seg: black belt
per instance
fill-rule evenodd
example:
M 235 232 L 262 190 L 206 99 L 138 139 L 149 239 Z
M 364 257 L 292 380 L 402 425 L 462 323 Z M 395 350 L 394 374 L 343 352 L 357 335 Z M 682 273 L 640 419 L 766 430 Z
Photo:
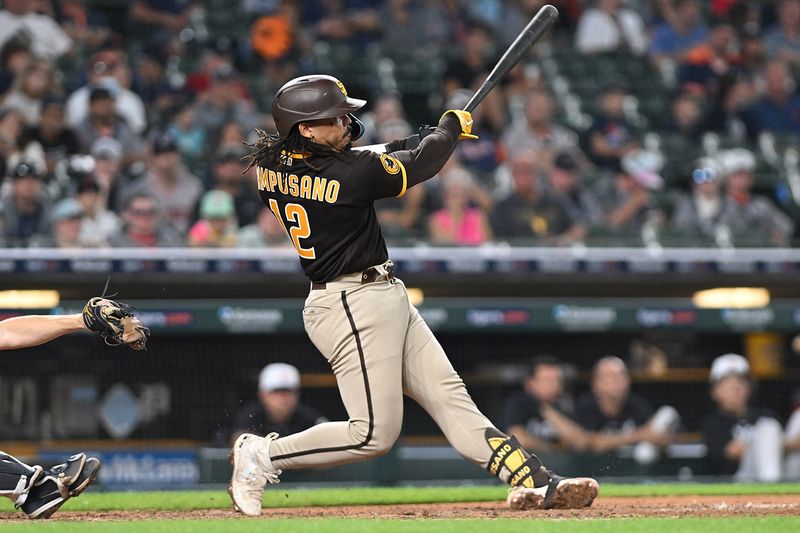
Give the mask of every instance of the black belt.
M 394 264 L 390 261 L 386 261 L 388 262 L 380 266 L 384 268 L 386 272 L 385 274 L 380 271 L 378 267 L 374 266 L 366 269 L 361 273 L 361 284 L 366 284 L 381 281 L 390 281 L 394 279 Z M 321 282 L 312 282 L 311 290 L 323 290 L 327 288 L 327 283 Z

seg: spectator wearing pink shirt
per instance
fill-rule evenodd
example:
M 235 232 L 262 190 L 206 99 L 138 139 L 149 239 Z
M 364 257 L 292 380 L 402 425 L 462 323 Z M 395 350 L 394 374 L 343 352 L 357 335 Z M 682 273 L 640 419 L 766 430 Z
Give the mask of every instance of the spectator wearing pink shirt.
M 432 241 L 437 244 L 462 245 L 478 245 L 493 239 L 487 215 L 481 208 L 471 206 L 469 202 L 470 190 L 474 185 L 468 174 L 459 172 L 450 174 L 443 183 L 442 196 L 443 207 L 432 214 L 429 220 L 429 233 Z

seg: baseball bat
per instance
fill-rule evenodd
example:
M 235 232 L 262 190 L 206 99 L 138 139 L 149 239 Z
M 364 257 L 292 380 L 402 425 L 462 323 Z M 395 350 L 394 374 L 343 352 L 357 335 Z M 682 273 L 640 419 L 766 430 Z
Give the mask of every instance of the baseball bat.
M 558 11 L 554 6 L 547 4 L 540 9 L 529 22 L 520 34 L 513 41 L 476 92 L 462 109 L 471 113 L 485 97 L 532 46 L 552 27 L 558 16 Z M 379 144 L 353 148 L 357 151 L 367 150 L 383 154 L 386 150 L 386 144 Z
M 558 16 L 558 11 L 554 6 L 547 4 L 540 9 L 511 44 L 476 92 L 463 108 L 464 111 L 472 112 L 485 97 L 532 46 L 552 27 Z

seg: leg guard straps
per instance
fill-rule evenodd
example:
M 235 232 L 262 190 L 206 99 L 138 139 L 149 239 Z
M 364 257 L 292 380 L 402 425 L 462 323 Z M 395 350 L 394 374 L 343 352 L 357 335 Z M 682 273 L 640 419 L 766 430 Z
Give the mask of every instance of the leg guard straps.
M 550 477 L 544 468 L 540 459 L 535 454 L 530 454 L 522 448 L 517 439 L 513 436 L 509 437 L 503 434 L 487 431 L 486 439 L 493 451 L 488 462 L 487 469 L 491 474 L 496 476 L 512 486 L 522 486 L 531 488 L 548 485 Z
M 0 451 L 0 495 L 8 497 L 18 506 L 25 502 L 30 489 L 41 475 L 43 471 L 40 466 L 31 466 L 23 463 L 14 457 Z

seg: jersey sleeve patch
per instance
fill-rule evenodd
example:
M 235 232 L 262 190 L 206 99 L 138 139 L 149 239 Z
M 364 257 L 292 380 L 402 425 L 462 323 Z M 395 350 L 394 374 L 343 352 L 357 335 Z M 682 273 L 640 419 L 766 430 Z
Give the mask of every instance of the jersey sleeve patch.
M 391 156 L 384 153 L 380 155 L 380 160 L 385 171 L 389 174 L 394 175 L 399 173 L 402 165 L 398 160 Z
M 396 175 L 402 172 L 402 184 L 400 192 L 396 196 L 401 197 L 405 194 L 407 187 L 407 179 L 406 170 L 403 164 L 397 159 L 387 154 L 380 154 L 380 160 L 383 167 L 386 172 L 391 175 Z

